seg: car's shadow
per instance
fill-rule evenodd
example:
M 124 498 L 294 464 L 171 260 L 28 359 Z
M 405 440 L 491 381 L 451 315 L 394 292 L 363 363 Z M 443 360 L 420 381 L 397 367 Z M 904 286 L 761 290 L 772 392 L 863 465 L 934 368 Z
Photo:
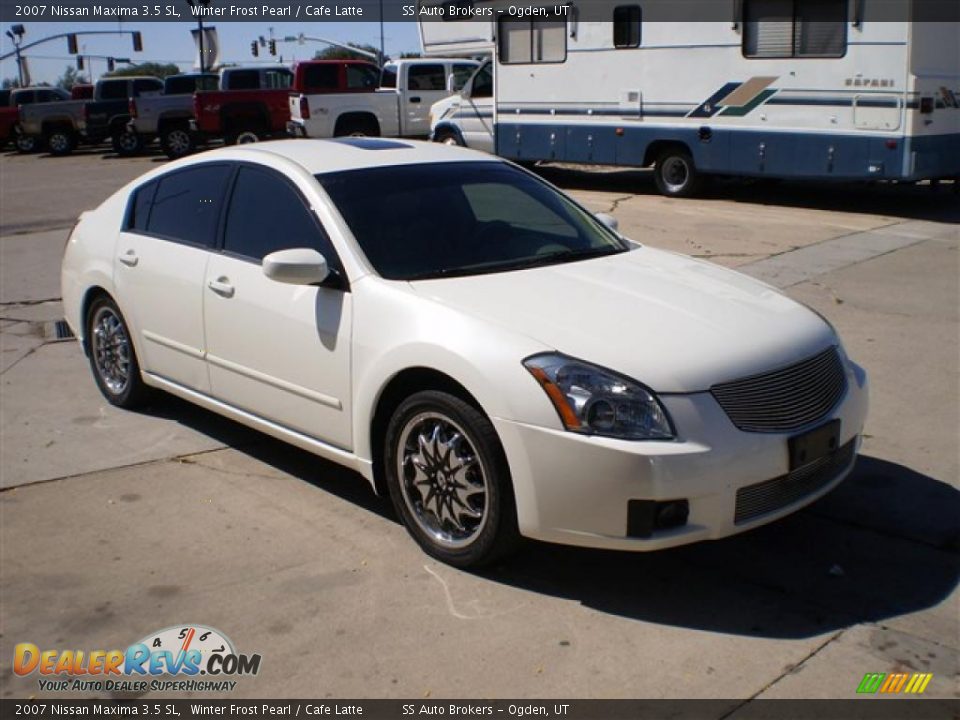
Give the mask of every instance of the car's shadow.
M 838 181 L 781 181 L 770 179 L 711 178 L 700 194 L 702 198 L 758 205 L 766 205 L 871 214 L 901 218 L 960 223 L 960 204 L 957 193 L 960 182 L 945 182 L 937 186 L 923 185 L 842 182 Z M 544 164 L 532 169 L 543 178 L 565 190 L 579 190 L 613 192 L 642 195 L 658 195 L 651 170 L 619 168 L 598 172 L 577 166 Z
M 930 608 L 948 597 L 960 580 L 960 493 L 950 485 L 891 462 L 861 455 L 851 476 L 837 489 L 807 509 L 778 522 L 735 537 L 652 553 L 609 552 L 527 542 L 519 554 L 476 575 L 498 583 L 574 601 L 603 612 L 647 622 L 726 633 L 771 638 L 804 638 L 866 622 L 876 622 Z M 319 490 L 362 508 L 389 522 L 397 522 L 387 500 L 376 497 L 367 482 L 356 473 L 165 395 L 146 412 L 178 422 L 217 439 L 258 460 L 315 486 Z

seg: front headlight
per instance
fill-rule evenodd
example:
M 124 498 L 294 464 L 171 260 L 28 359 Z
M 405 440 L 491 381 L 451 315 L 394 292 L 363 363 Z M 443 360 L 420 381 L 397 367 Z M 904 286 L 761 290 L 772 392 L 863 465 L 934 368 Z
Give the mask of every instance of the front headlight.
M 655 396 L 640 384 L 599 367 L 556 354 L 545 354 L 531 357 L 524 361 L 524 366 L 540 384 L 553 404 L 567 430 L 579 433 L 634 440 L 667 440 L 675 438 L 669 417 Z

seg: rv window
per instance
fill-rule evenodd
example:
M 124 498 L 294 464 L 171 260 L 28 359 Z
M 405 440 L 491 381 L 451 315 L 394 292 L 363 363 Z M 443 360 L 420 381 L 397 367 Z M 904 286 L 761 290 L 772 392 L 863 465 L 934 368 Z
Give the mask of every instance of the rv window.
M 634 48 L 639 46 L 641 41 L 641 6 L 633 6 L 619 6 L 614 9 L 613 18 L 613 40 L 615 48 Z
M 531 63 L 547 63 L 564 62 L 566 58 L 566 20 L 553 20 L 524 21 L 505 19 L 499 22 L 499 54 L 501 63 L 506 64 Z
M 808 57 L 842 57 L 846 51 L 847 0 L 746 0 L 744 10 L 743 54 L 747 57 L 758 58 Z

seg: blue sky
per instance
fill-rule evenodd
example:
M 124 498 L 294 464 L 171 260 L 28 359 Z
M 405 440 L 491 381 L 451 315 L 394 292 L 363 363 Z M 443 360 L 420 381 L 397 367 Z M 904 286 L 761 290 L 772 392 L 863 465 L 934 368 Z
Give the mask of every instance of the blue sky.
M 144 49 L 143 53 L 133 53 L 129 36 L 91 36 L 79 38 L 82 53 L 128 57 L 135 62 L 154 61 L 175 61 L 185 70 L 192 68 L 195 52 L 190 29 L 196 26 L 190 22 L 113 23 L 101 22 L 83 23 L 25 23 L 24 44 L 54 34 L 87 30 L 140 30 L 143 35 Z M 284 62 L 312 57 L 315 51 L 325 46 L 313 43 L 278 43 L 278 58 L 272 58 L 264 48 L 256 59 L 250 55 L 250 42 L 259 35 L 269 36 L 269 27 L 273 28 L 275 37 L 303 34 L 344 42 L 359 42 L 379 46 L 380 25 L 375 22 L 279 23 L 228 22 L 216 21 L 210 24 L 217 28 L 221 49 L 221 59 L 226 62 L 276 61 L 282 53 Z M 26 51 L 33 83 L 56 81 L 67 65 L 74 65 L 76 59 L 67 53 L 66 39 L 59 39 Z M 405 51 L 420 51 L 417 23 L 411 22 L 384 23 L 385 47 L 388 56 Z M 18 72 L 13 58 L 0 62 L 0 78 L 14 78 Z M 12 44 L 5 35 L 0 35 L 0 55 L 12 50 Z M 94 60 L 94 72 L 97 76 L 105 71 L 105 62 Z

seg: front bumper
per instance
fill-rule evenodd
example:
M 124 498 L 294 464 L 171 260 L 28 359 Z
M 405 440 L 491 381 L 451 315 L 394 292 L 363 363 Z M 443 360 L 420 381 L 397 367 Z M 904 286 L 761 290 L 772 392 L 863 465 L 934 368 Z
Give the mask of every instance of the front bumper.
M 811 481 L 804 469 L 789 474 L 787 439 L 799 433 L 777 434 L 743 432 L 734 426 L 710 393 L 660 396 L 678 429 L 679 439 L 669 442 L 620 440 L 587 436 L 497 418 L 493 420 L 510 464 L 521 532 L 525 537 L 571 545 L 639 551 L 655 550 L 729 536 L 767 523 L 791 513 L 821 497 L 842 481 L 852 468 L 867 412 L 868 388 L 864 370 L 848 362 L 846 395 L 832 412 L 812 427 L 836 418 L 841 420 L 840 446 L 850 454 L 837 456 Z M 686 525 L 653 532 L 649 537 L 628 536 L 628 506 L 632 500 L 670 501 L 688 500 L 689 514 Z M 758 495 L 768 496 L 773 480 L 782 480 L 784 491 L 773 497 L 784 500 L 759 513 L 751 511 L 744 520 L 744 506 Z M 741 493 L 738 522 L 738 490 L 750 488 Z

